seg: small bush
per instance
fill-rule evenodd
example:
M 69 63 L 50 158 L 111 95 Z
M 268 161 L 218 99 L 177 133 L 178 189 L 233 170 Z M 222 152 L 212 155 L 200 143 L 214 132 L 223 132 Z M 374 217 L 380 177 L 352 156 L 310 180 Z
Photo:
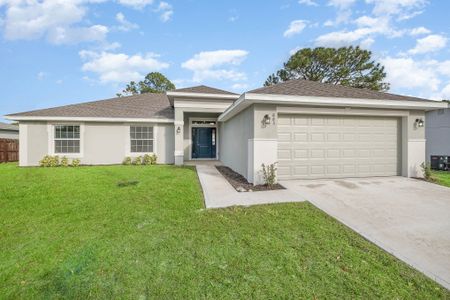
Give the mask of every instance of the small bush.
M 432 175 L 431 167 L 430 164 L 423 162 L 420 166 L 422 170 L 423 174 L 425 180 L 430 181 L 435 181 L 435 179 Z
M 156 164 L 157 158 L 158 157 L 154 154 L 148 155 L 150 154 L 145 154 L 143 158 L 143 160 L 142 164 L 145 165 L 152 165 Z
M 80 159 L 76 159 L 78 158 L 74 159 L 73 158 L 71 165 L 73 167 L 77 167 L 79 166 L 81 162 Z
M 132 165 L 141 165 L 142 163 L 142 157 L 140 156 L 136 157 L 135 157 L 132 163 L 134 164 Z
M 131 157 L 127 157 L 129 156 L 125 157 L 122 163 L 124 165 L 130 165 L 132 164 L 132 160 Z
M 267 165 L 263 164 L 262 165 L 262 170 L 263 178 L 265 185 L 267 185 L 269 189 L 273 189 L 272 188 L 276 183 L 276 172 L 277 168 L 276 167 L 276 163 L 265 166 Z
M 59 157 L 57 156 L 46 155 L 39 161 L 39 165 L 42 167 L 56 167 L 60 165 Z
M 68 158 L 64 156 L 64 158 L 63 156 L 60 162 L 60 165 L 63 167 L 68 167 L 69 163 L 69 162 Z
M 140 182 L 136 180 L 122 180 L 121 182 L 120 180 L 117 184 L 118 187 L 124 187 L 137 185 Z

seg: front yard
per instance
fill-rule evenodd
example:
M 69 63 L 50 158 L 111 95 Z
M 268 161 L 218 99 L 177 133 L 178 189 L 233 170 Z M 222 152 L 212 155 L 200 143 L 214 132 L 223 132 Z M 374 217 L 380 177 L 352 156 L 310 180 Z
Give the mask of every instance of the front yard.
M 433 176 L 436 180 L 437 183 L 444 186 L 450 187 L 450 173 L 448 170 L 447 172 L 443 171 L 433 171 Z
M 450 298 L 450 292 L 380 249 L 307 203 L 273 205 L 204 211 L 201 192 L 194 169 L 169 166 L 120 166 L 61 168 L 19 168 L 14 164 L 1 164 L 0 170 L 0 298 L 129 298 L 133 299 L 162 298 L 399 298 L 427 299 L 432 298 Z M 128 186 L 117 182 L 136 181 Z

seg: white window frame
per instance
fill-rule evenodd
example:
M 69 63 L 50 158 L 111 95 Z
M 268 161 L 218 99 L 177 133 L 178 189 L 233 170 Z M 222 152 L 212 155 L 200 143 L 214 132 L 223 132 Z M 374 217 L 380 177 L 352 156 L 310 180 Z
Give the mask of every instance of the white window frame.
M 47 123 L 48 143 L 48 149 L 47 153 L 50 155 L 57 155 L 61 157 L 76 158 L 82 158 L 84 155 L 84 135 L 85 127 L 84 123 L 77 123 L 57 122 L 50 122 L 52 123 Z M 55 150 L 55 127 L 57 126 L 79 126 L 80 128 L 80 152 L 78 153 L 56 153 Z
M 125 125 L 125 148 L 126 146 L 125 152 L 125 156 L 134 157 L 142 156 L 147 154 L 152 155 L 150 154 L 154 154 L 158 156 L 157 145 L 158 147 L 157 139 L 158 141 L 158 128 L 157 124 L 153 123 L 130 123 Z M 153 129 L 153 152 L 131 152 L 131 137 L 130 132 L 131 132 L 130 128 L 135 126 L 142 127 L 152 127 Z
M 189 134 L 188 132 L 189 140 L 189 160 L 219 160 L 219 137 L 218 122 L 217 118 L 208 118 L 190 117 L 189 120 Z M 215 158 L 192 158 L 192 128 L 196 127 L 215 128 L 216 136 L 216 153 Z M 216 121 L 215 125 L 205 124 L 193 124 L 194 121 Z

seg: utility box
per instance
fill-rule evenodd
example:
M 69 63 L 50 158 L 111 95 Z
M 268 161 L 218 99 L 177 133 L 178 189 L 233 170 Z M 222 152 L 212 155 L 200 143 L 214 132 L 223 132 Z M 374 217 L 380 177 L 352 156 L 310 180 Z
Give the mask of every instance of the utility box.
M 431 169 L 435 170 L 444 171 L 448 171 L 449 169 L 449 156 L 447 155 L 432 155 L 431 158 Z

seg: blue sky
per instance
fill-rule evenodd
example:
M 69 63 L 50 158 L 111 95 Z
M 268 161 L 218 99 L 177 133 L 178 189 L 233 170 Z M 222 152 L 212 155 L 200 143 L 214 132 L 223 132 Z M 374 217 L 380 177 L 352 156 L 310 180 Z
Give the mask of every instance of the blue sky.
M 239 92 L 261 86 L 269 74 L 279 69 L 292 52 L 303 47 L 360 45 L 372 51 L 375 59 L 385 65 L 392 92 L 436 99 L 450 99 L 449 17 L 450 1 L 404 0 L 336 0 L 224 1 L 189 0 L 185 1 L 129 0 L 0 0 L 0 77 L 2 89 L 0 100 L 0 115 L 16 112 L 112 97 L 131 80 L 138 80 L 150 71 L 161 71 L 179 87 L 203 84 Z

